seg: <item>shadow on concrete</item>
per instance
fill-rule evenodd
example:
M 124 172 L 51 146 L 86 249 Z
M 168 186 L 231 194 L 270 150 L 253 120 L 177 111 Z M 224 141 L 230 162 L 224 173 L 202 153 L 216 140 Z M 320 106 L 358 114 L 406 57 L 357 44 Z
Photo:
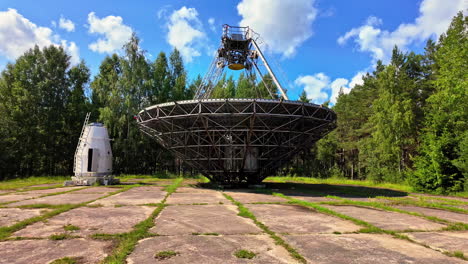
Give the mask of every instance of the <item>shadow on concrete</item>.
M 320 184 L 302 183 L 290 183 L 292 182 L 282 183 L 264 182 L 266 188 L 221 188 L 218 186 L 211 183 L 202 183 L 191 185 L 191 187 L 223 190 L 227 190 L 235 192 L 250 192 L 270 194 L 275 192 L 282 193 L 289 196 L 320 197 L 326 196 L 328 195 L 346 198 L 373 198 L 378 196 L 395 197 L 399 197 L 408 196 L 407 192 L 383 188 L 347 185 Z

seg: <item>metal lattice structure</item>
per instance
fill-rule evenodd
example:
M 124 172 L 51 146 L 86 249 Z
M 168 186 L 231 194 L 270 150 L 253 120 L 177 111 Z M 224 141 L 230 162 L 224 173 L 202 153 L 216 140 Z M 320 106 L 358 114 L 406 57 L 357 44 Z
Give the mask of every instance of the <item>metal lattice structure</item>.
M 220 48 L 196 92 L 194 100 L 171 102 L 152 106 L 140 111 L 136 118 L 142 132 L 154 138 L 162 145 L 187 164 L 201 173 L 212 181 L 223 184 L 232 184 L 245 183 L 254 184 L 275 173 L 303 149 L 309 148 L 317 141 L 336 127 L 336 114 L 331 110 L 321 105 L 288 100 L 286 93 L 276 77 L 257 44 L 258 35 L 247 27 L 232 27 L 224 24 Z M 256 74 L 263 78 L 262 66 L 266 69 L 272 79 L 272 83 L 278 88 L 280 99 L 209 99 L 225 68 L 233 70 L 245 70 L 248 76 Z M 272 98 L 276 98 L 275 91 L 262 79 Z
M 223 33 L 221 39 L 221 43 L 216 55 L 195 94 L 195 99 L 206 99 L 210 98 L 212 92 L 216 84 L 217 84 L 226 68 L 233 70 L 245 70 L 246 74 L 251 79 L 256 79 L 251 76 L 258 76 L 267 88 L 272 98 L 276 97 L 273 87 L 269 87 L 268 83 L 264 78 L 264 73 L 268 72 L 271 79 L 278 89 L 280 93 L 281 98 L 288 100 L 286 92 L 281 85 L 272 69 L 268 63 L 257 42 L 260 36 L 248 27 L 239 27 L 223 25 Z
M 138 121 L 143 132 L 157 139 L 159 143 L 211 180 L 227 184 L 243 182 L 252 183 L 260 182 L 290 161 L 292 157 L 304 148 L 308 148 L 330 131 L 336 127 L 336 114 L 328 108 L 315 104 L 292 101 L 261 99 L 205 99 L 201 100 L 180 101 L 156 105 L 139 112 Z

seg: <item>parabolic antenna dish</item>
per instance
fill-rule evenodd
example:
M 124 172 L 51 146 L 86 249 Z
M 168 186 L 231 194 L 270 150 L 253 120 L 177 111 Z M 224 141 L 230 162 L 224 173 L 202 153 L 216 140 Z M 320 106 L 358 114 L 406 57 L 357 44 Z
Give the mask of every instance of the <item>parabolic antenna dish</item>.
M 198 99 L 160 104 L 149 107 L 141 111 L 137 117 L 138 124 L 143 132 L 154 138 L 163 146 L 214 182 L 225 184 L 247 183 L 252 184 L 259 183 L 265 178 L 272 175 L 289 161 L 301 150 L 309 148 L 317 141 L 336 127 L 336 114 L 328 108 L 323 106 L 304 102 L 270 99 Z

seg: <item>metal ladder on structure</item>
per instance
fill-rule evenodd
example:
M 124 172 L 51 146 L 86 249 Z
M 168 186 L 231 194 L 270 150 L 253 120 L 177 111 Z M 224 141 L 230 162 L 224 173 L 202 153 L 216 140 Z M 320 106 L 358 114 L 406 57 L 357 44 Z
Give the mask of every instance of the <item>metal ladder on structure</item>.
M 88 123 L 90 116 L 91 113 L 89 111 L 86 115 L 86 116 L 85 120 L 83 124 L 82 131 L 81 131 L 77 147 L 75 151 L 74 162 L 73 166 L 73 170 L 74 174 L 76 172 L 77 158 L 78 154 L 82 154 L 83 148 L 80 149 L 80 146 L 82 141 L 85 137 L 84 136 L 84 132 Z M 81 159 L 79 162 L 81 168 Z M 89 129 L 88 132 L 89 134 Z

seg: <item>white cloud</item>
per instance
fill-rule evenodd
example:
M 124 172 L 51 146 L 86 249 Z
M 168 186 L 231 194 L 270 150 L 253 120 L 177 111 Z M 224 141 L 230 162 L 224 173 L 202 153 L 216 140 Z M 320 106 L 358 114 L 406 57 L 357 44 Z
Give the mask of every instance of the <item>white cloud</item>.
M 125 43 L 129 40 L 132 34 L 132 28 L 124 24 L 122 17 L 118 16 L 109 16 L 101 18 L 97 17 L 94 12 L 88 13 L 89 33 L 97 34 L 102 36 L 95 42 L 91 43 L 88 47 L 93 51 L 101 53 L 113 53 L 122 48 Z
M 314 0 L 242 0 L 237 6 L 238 13 L 243 18 L 240 22 L 240 26 L 249 26 L 263 38 L 268 45 L 267 50 L 281 54 L 286 57 L 290 57 L 294 55 L 298 47 L 305 41 L 312 36 L 312 24 L 317 16 L 317 10 L 314 6 Z
M 73 65 L 79 62 L 79 50 L 74 42 L 69 42 L 60 38 L 60 36 L 53 34 L 53 32 L 50 28 L 38 26 L 17 12 L 17 10 L 11 8 L 6 11 L 0 12 L 0 54 L 10 60 L 14 60 L 28 50 L 36 45 L 43 47 L 52 45 L 61 46 L 72 56 L 71 63 Z
M 304 90 L 306 91 L 308 99 L 316 103 L 322 103 L 328 99 L 328 95 L 325 90 L 327 89 L 330 83 L 330 78 L 323 73 L 316 73 L 318 74 L 310 75 L 300 76 L 295 80 L 295 84 L 300 86 L 304 86 Z
M 360 27 L 351 29 L 337 40 L 339 44 L 344 45 L 349 39 L 353 39 L 361 52 L 370 52 L 374 63 L 378 60 L 383 60 L 385 64 L 390 60 L 392 48 L 396 45 L 403 50 L 409 45 L 416 42 L 421 42 L 426 40 L 431 37 L 437 37 L 447 29 L 453 17 L 457 12 L 468 8 L 468 1 L 464 0 L 452 0 L 449 5 L 446 0 L 423 0 L 419 8 L 420 13 L 413 23 L 405 24 L 400 24 L 398 28 L 393 31 L 389 31 L 381 29 L 382 20 L 373 16 L 369 17 L 365 24 Z
M 215 21 L 215 19 L 211 17 L 211 18 L 208 19 L 208 23 L 210 28 L 213 32 L 216 32 Z
M 75 25 L 71 20 L 63 18 L 62 16 L 59 20 L 59 27 L 69 32 L 73 32 L 75 29 Z
M 322 103 L 330 99 L 331 104 L 335 104 L 340 91 L 341 90 L 344 94 L 348 94 L 354 87 L 356 85 L 361 85 L 363 82 L 362 78 L 365 72 L 359 72 L 351 79 L 351 83 L 348 79 L 342 78 L 338 78 L 331 82 L 331 80 L 326 74 L 322 73 L 317 73 L 313 75 L 307 75 L 298 77 L 295 81 L 295 84 L 299 86 L 303 86 L 303 88 L 306 92 L 308 99 L 315 103 Z
M 185 62 L 191 62 L 193 58 L 201 55 L 200 51 L 205 35 L 203 31 L 201 22 L 198 18 L 198 13 L 196 9 L 183 6 L 183 7 L 173 12 L 169 18 L 169 21 L 167 25 L 168 30 L 167 39 L 168 43 L 179 50 Z

